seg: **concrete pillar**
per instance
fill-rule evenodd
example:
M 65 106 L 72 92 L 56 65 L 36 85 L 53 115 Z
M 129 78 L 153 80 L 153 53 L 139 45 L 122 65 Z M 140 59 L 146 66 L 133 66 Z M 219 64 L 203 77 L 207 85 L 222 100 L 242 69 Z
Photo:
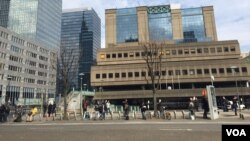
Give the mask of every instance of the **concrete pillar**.
M 147 8 L 146 6 L 144 7 L 138 7 L 137 9 L 138 25 L 138 34 L 139 42 L 142 43 L 149 42 L 149 36 L 148 23 L 148 19 Z
M 216 26 L 215 24 L 214 11 L 212 6 L 206 6 L 208 7 L 203 7 L 203 15 L 204 19 L 205 29 L 206 36 L 212 39 L 212 41 L 216 41 L 218 40 L 217 37 Z
M 180 9 L 173 9 L 171 10 L 172 18 L 172 24 L 173 40 L 176 40 L 183 39 L 183 35 L 182 22 L 182 18 Z
M 109 9 L 105 11 L 105 21 L 106 23 L 105 28 L 106 30 L 105 32 L 106 36 L 105 34 L 106 40 L 106 47 L 110 47 L 115 44 L 116 44 L 116 9 Z

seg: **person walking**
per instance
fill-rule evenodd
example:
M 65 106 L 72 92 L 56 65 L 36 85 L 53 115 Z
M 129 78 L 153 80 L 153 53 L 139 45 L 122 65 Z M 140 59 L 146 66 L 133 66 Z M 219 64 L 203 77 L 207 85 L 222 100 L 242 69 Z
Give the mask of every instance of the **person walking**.
M 158 103 L 157 103 L 158 117 L 159 118 L 161 118 L 163 114 L 164 111 L 161 100 L 160 98 Z
M 56 102 L 54 100 L 52 107 L 52 113 L 56 118 Z
M 46 102 L 44 102 L 43 105 L 43 117 L 46 117 L 46 113 L 48 108 L 48 106 Z
M 142 102 L 141 107 L 140 105 L 142 115 L 142 119 L 146 120 L 146 115 L 145 114 L 146 110 L 146 106 L 144 102 Z
M 50 102 L 49 104 L 48 109 L 48 116 L 49 118 L 52 113 L 53 106 Z
M 123 101 L 124 112 L 125 120 L 129 120 L 129 105 L 127 99 L 124 100 L 126 101 Z
M 16 119 L 15 117 L 14 122 L 21 122 L 22 120 L 22 116 L 23 110 L 21 105 L 19 105 L 17 106 L 15 112 L 16 110 L 15 115 L 16 113 Z
M 238 105 L 238 101 L 236 96 L 235 95 L 232 101 L 233 102 L 232 107 L 232 108 L 235 113 L 235 116 L 237 116 L 237 111 Z
M 227 109 L 228 104 L 228 100 L 224 97 L 222 99 L 223 108 L 223 112 L 228 112 L 228 107 Z
M 194 120 L 195 118 L 195 111 L 194 113 L 195 108 L 194 103 L 194 99 L 192 98 L 190 98 L 190 100 L 188 108 L 190 113 L 189 112 L 190 119 Z
M 204 119 L 208 119 L 207 115 L 209 111 L 209 107 L 208 100 L 206 96 L 203 96 L 202 101 L 202 107 L 204 111 L 203 116 Z

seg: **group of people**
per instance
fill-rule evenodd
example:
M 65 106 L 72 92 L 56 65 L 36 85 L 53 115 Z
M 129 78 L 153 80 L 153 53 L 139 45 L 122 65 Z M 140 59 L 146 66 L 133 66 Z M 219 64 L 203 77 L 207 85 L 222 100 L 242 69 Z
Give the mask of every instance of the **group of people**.
M 6 122 L 7 120 L 7 118 L 10 112 L 10 109 L 8 104 L 2 104 L 0 107 L 0 122 Z
M 110 114 L 112 119 L 112 112 L 110 108 L 110 104 L 109 100 L 104 100 L 106 101 L 96 101 L 94 109 L 95 109 L 95 114 L 96 112 L 95 119 L 105 120 L 107 114 Z
M 234 112 L 236 117 L 238 115 L 237 110 L 239 107 L 239 106 L 243 104 L 243 99 L 241 98 L 239 102 L 239 103 L 238 105 L 238 100 L 237 96 L 234 96 L 232 100 L 233 101 L 229 101 L 227 98 L 223 97 L 222 100 L 223 111 L 226 112 L 228 112 L 229 108 L 231 107 L 231 108 Z
M 48 105 L 45 101 L 43 104 L 43 117 L 47 117 L 47 114 L 49 118 L 51 115 L 55 115 L 56 117 L 56 102 L 55 101 L 53 102 L 49 102 L 49 103 Z

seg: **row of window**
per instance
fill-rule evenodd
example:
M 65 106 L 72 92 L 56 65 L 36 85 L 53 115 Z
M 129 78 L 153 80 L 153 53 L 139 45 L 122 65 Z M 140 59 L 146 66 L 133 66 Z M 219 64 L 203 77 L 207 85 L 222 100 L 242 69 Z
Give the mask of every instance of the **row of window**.
M 36 66 L 36 62 L 30 60 L 26 60 L 25 63 L 26 64 L 32 66 L 36 67 L 34 66 Z
M 11 51 L 18 53 L 23 54 L 24 49 L 22 49 L 13 45 L 11 45 Z
M 39 58 L 39 60 L 46 61 L 48 61 L 48 58 L 40 55 Z
M 5 66 L 5 64 L 4 63 L 0 63 L 0 70 L 3 70 Z
M 8 39 L 8 33 L 4 32 L 5 31 L 0 31 L 0 37 L 7 39 Z
M 46 85 L 46 81 L 42 80 L 37 80 L 37 84 L 39 84 Z
M 230 46 L 232 47 L 226 47 L 206 48 L 202 48 L 184 49 L 175 49 L 169 50 L 167 49 L 162 52 L 159 52 L 162 54 L 167 56 L 172 55 L 193 55 L 197 54 L 197 55 L 201 54 L 216 53 L 222 53 L 235 52 L 236 50 L 235 46 Z M 141 57 L 145 56 L 145 52 L 127 52 L 123 53 L 110 53 L 112 54 L 107 53 L 105 57 L 105 54 L 101 54 L 100 57 L 101 59 L 120 58 L 128 58 L 128 57 L 132 58 L 137 57 Z M 160 53 L 155 53 L 154 53 L 156 55 Z
M 24 40 L 14 36 L 12 36 L 11 41 L 15 42 L 16 43 L 24 46 L 24 42 L 26 42 Z
M 206 68 L 204 69 L 192 69 L 174 70 L 164 70 L 160 72 L 158 71 L 157 71 L 153 73 L 157 76 L 161 75 L 162 76 L 171 76 L 175 75 L 177 76 L 194 75 L 202 75 L 202 74 L 206 75 L 215 74 L 213 75 L 222 74 L 229 73 L 227 74 L 233 73 L 231 68 L 214 68 L 208 69 L 210 68 Z M 143 71 L 140 71 L 136 72 L 122 72 L 108 73 L 96 74 L 96 79 L 98 79 L 103 78 L 101 79 L 110 78 L 115 78 L 138 77 L 142 77 L 149 76 L 152 74 L 149 72 Z M 241 67 L 240 69 L 238 68 L 234 69 L 235 74 L 236 73 L 239 73 L 241 69 L 242 74 L 243 73 L 247 73 L 248 72 L 246 67 Z
M 0 58 L 5 59 L 6 55 L 7 54 L 0 51 Z
M 38 46 L 32 43 L 27 42 L 27 47 L 28 47 L 34 50 L 37 50 Z
M 49 54 L 49 50 L 42 48 L 40 48 L 40 52 L 47 54 Z
M 21 82 L 21 77 L 19 76 L 8 75 L 8 78 L 11 78 L 8 80 L 12 81 Z
M 7 43 L 0 41 L 0 48 L 6 49 L 7 47 Z
M 24 58 L 22 58 L 15 56 L 10 55 L 9 60 L 17 62 L 22 63 L 23 59 Z
M 19 72 L 23 71 L 22 70 L 22 67 L 15 66 L 9 65 L 8 70 Z
M 37 54 L 29 51 L 26 51 L 26 55 L 34 58 L 37 58 Z
M 36 71 L 37 70 L 25 69 L 25 73 L 32 74 L 30 75 L 35 75 Z
M 45 72 L 40 72 L 39 70 L 38 75 L 38 76 L 42 76 L 47 77 L 47 73 Z
M 48 68 L 48 66 L 44 64 L 39 63 L 39 68 L 46 69 Z

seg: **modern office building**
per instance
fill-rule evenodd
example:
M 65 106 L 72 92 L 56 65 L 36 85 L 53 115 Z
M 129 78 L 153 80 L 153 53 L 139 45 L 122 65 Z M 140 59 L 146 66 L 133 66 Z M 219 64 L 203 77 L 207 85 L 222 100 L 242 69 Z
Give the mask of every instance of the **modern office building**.
M 181 9 L 179 6 L 165 5 L 160 6 L 141 7 L 118 9 L 108 9 L 105 14 L 106 18 L 106 48 L 98 49 L 97 60 L 97 64 L 91 68 L 91 84 L 98 90 L 95 99 L 109 99 L 115 101 L 120 101 L 125 98 L 130 99 L 135 101 L 143 99 L 152 99 L 153 96 L 145 78 L 149 78 L 149 74 L 145 60 L 145 51 L 143 47 L 146 43 L 157 43 L 163 46 L 161 51 L 153 54 L 162 54 L 162 67 L 157 73 L 161 73 L 160 86 L 157 92 L 157 97 L 168 100 L 175 100 L 180 98 L 188 100 L 192 96 L 201 96 L 202 89 L 205 89 L 207 85 L 213 84 L 216 88 L 216 92 L 218 96 L 233 96 L 238 94 L 244 96 L 249 95 L 250 91 L 248 83 L 250 79 L 250 65 L 240 57 L 240 43 L 236 40 L 218 41 L 217 37 L 213 6 Z
M 5 28 L 0 27 L 0 99 L 0 103 L 10 102 L 13 104 L 22 104 L 26 105 L 41 104 L 42 100 L 46 100 L 49 98 L 55 98 L 56 86 L 57 49 L 48 47 L 26 38 Z
M 60 48 L 61 19 L 62 7 L 62 0 L 24 0 L 0 0 L 1 5 L 0 6 L 0 26 L 4 27 L 17 33 L 23 36 L 31 39 L 51 47 L 56 48 Z
M 86 84 L 82 88 L 90 90 L 92 89 L 90 83 L 90 73 L 91 67 L 96 61 L 96 57 L 97 51 L 101 46 L 101 22 L 99 17 L 93 9 L 89 8 L 83 9 L 72 9 L 64 10 L 62 15 L 61 44 L 61 49 L 65 49 L 69 52 L 73 51 L 72 55 L 76 58 L 72 64 L 75 65 L 71 68 L 77 68 L 76 70 L 72 70 L 71 75 L 69 78 L 73 78 L 70 84 L 71 89 L 80 90 L 81 88 L 81 77 L 82 77 L 82 84 Z M 58 93 L 62 93 L 62 83 L 58 83 Z M 65 58 L 70 58 L 69 54 L 65 54 Z M 79 76 L 80 73 L 85 75 Z M 60 79 L 60 75 L 58 78 Z

